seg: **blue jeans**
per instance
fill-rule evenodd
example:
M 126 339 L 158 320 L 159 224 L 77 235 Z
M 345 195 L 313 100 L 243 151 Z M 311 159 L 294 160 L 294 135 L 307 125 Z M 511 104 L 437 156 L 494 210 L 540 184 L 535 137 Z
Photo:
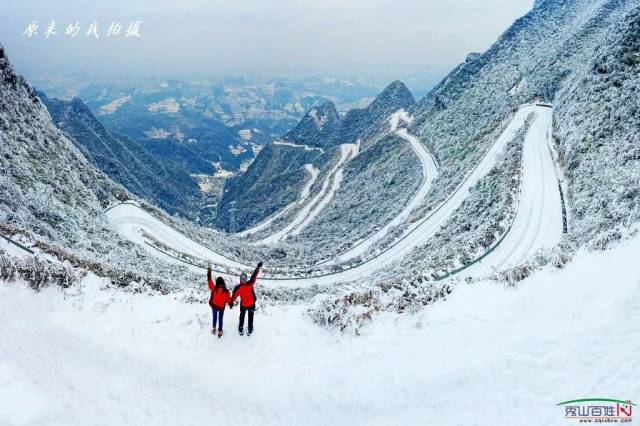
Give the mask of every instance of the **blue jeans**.
M 218 321 L 219 325 L 218 329 L 221 330 L 223 329 L 223 322 L 224 310 L 219 310 L 215 308 L 212 308 L 212 316 L 213 328 L 216 328 L 216 324 Z

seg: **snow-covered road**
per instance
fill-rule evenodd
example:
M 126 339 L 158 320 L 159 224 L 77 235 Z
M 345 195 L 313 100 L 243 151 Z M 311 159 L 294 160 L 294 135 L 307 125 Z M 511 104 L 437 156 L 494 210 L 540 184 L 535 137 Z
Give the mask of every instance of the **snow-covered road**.
M 313 285 L 326 285 L 342 281 L 353 281 L 365 278 L 401 259 L 434 235 L 469 195 L 469 190 L 494 167 L 506 144 L 514 138 L 518 130 L 524 126 L 527 116 L 534 112 L 535 117 L 525 140 L 523 158 L 522 195 L 512 230 L 504 250 L 496 250 L 496 257 L 487 258 L 481 264 L 490 270 L 523 260 L 534 253 L 538 248 L 554 244 L 559 238 L 555 224 L 560 223 L 560 236 L 562 231 L 562 211 L 555 201 L 559 196 L 554 166 L 546 143 L 551 133 L 551 108 L 537 105 L 526 105 L 520 108 L 499 137 L 463 182 L 446 200 L 420 221 L 411 224 L 400 238 L 386 250 L 350 269 L 315 277 L 293 278 L 261 278 L 266 284 L 294 287 Z M 171 228 L 164 229 L 162 222 L 132 205 L 123 205 L 111 209 L 108 214 L 117 230 L 130 239 L 141 242 L 140 227 L 145 229 L 168 246 L 200 258 L 223 264 L 235 269 L 249 266 L 242 265 L 189 240 Z M 509 254 L 506 259 L 497 255 L 503 252 Z M 545 220 L 549 220 L 549 226 L 542 225 Z M 549 227 L 556 231 L 549 232 Z M 478 274 L 486 272 L 478 270 Z
M 563 231 L 562 208 L 555 163 L 549 148 L 552 125 L 552 110 L 548 108 L 539 108 L 526 136 L 523 148 L 522 181 L 517 212 L 509 231 L 494 251 L 477 263 L 460 273 L 464 276 L 474 276 L 487 275 L 520 264 L 539 249 L 553 247 L 560 241 Z
M 277 141 L 273 141 L 274 145 L 279 145 L 291 147 L 296 148 L 303 149 L 307 151 L 317 151 L 324 154 L 324 150 L 322 148 L 308 145 L 304 144 L 298 144 L 290 142 L 278 140 L 275 140 Z
M 198 258 L 205 259 L 219 265 L 224 265 L 235 269 L 244 268 L 248 266 L 218 253 L 194 241 L 141 208 L 136 202 L 128 202 L 114 206 L 106 211 L 106 215 L 112 227 L 124 237 L 148 249 L 152 254 L 157 255 L 159 252 L 148 245 L 144 234 L 145 232 L 169 247 L 179 252 Z M 160 256 L 165 260 L 174 263 L 180 261 L 166 256 Z
M 398 215 L 376 232 L 358 242 L 348 250 L 335 258 L 318 264 L 335 263 L 348 260 L 364 254 L 378 241 L 386 235 L 390 229 L 404 222 L 415 208 L 419 206 L 431 188 L 431 184 L 438 174 L 438 169 L 435 159 L 420 141 L 404 128 L 398 128 L 403 123 L 410 124 L 413 118 L 403 108 L 390 115 L 388 119 L 389 131 L 398 135 L 409 143 L 419 158 L 422 168 L 422 181 L 420 186 L 409 202 Z M 343 177 L 343 169 L 347 160 L 353 158 L 358 152 L 357 146 L 349 145 L 341 145 L 341 158 L 339 162 L 329 174 L 319 194 L 304 207 L 292 221 L 291 223 L 281 230 L 257 242 L 261 244 L 270 244 L 284 239 L 289 235 L 297 235 L 314 220 L 323 208 L 329 203 L 339 186 Z M 241 236 L 255 233 L 255 229 L 262 230 L 269 226 L 277 217 L 281 217 L 306 198 L 301 197 L 301 201 L 286 207 L 272 218 L 257 226 L 239 234 Z M 277 141 L 278 144 L 300 147 L 311 148 L 306 146 Z
M 514 138 L 518 130 L 524 126 L 527 116 L 532 113 L 537 114 L 532 129 L 544 125 L 551 126 L 551 120 L 539 121 L 540 113 L 547 114 L 551 109 L 535 105 L 526 105 L 520 108 L 502 133 L 460 186 L 439 206 L 423 219 L 412 224 L 398 241 L 387 249 L 373 258 L 367 260 L 353 268 L 330 275 L 303 280 L 308 284 L 327 284 L 337 281 L 353 281 L 371 276 L 377 271 L 401 259 L 407 255 L 415 248 L 420 246 L 439 230 L 469 195 L 469 190 L 494 167 L 500 154 L 504 151 L 505 146 Z M 526 150 L 522 155 L 533 155 L 538 158 L 537 151 Z M 524 164 L 535 164 L 535 160 L 523 158 Z M 526 179 L 535 178 L 535 173 L 526 175 Z M 551 133 L 551 127 L 545 128 Z M 562 215 L 560 210 L 557 215 Z
M 236 235 L 241 237 L 245 237 L 270 227 L 273 223 L 276 220 L 283 216 L 297 206 L 302 204 L 309 197 L 311 188 L 317 179 L 319 171 L 313 164 L 305 164 L 304 168 L 309 175 L 309 178 L 300 192 L 300 197 L 295 201 L 291 203 L 270 217 L 256 225 L 238 233 Z
M 391 229 L 401 224 L 407 220 L 412 212 L 422 203 L 427 194 L 430 190 L 433 182 L 440 172 L 435 160 L 431 154 L 421 142 L 404 128 L 398 129 L 400 122 L 410 123 L 413 119 L 403 110 L 399 110 L 390 117 L 390 130 L 408 142 L 411 146 L 418 157 L 422 167 L 422 181 L 418 189 L 407 205 L 398 213 L 398 215 L 376 232 L 360 241 L 348 250 L 329 262 L 322 263 L 335 263 L 348 260 L 364 254 L 376 243 L 382 239 Z
M 341 182 L 343 174 L 343 169 L 347 161 L 357 155 L 359 148 L 358 144 L 342 144 L 340 147 L 340 156 L 337 162 L 328 173 L 326 178 L 323 182 L 321 189 L 296 215 L 288 225 L 271 235 L 261 240 L 257 241 L 258 244 L 270 244 L 284 239 L 290 235 L 295 235 L 302 231 L 320 212 L 328 203 L 333 197 Z

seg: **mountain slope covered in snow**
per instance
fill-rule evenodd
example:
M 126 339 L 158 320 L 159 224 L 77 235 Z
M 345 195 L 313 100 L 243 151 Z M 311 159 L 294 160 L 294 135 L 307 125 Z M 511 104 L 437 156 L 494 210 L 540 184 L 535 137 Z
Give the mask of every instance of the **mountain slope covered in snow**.
M 282 137 L 282 141 L 276 141 L 263 149 L 247 172 L 228 182 L 219 207 L 217 223 L 219 227 L 230 231 L 232 222 L 234 231 L 241 231 L 263 220 L 294 201 L 304 185 L 305 165 L 311 164 L 320 171 L 317 181 L 311 189 L 312 194 L 320 191 L 333 165 L 340 161 L 340 150 L 338 146 L 342 144 L 356 144 L 360 140 L 364 146 L 368 140 L 374 141 L 389 130 L 385 121 L 392 113 L 402 108 L 409 108 L 414 102 L 413 96 L 401 82 L 396 81 L 387 86 L 366 108 L 349 110 L 345 116 L 340 118 L 331 102 L 310 109 L 297 126 Z M 390 162 L 399 163 L 405 143 L 399 143 L 392 155 L 388 150 L 384 153 L 396 159 Z M 368 159 L 371 166 L 385 158 L 376 158 L 370 155 Z M 393 195 L 392 191 L 381 194 L 371 193 L 373 197 Z M 346 163 L 345 176 L 349 174 L 350 163 Z M 406 196 L 405 191 L 401 191 L 400 196 Z M 362 164 L 355 169 L 363 169 Z
M 53 123 L 47 109 L 24 79 L 15 72 L 5 54 L 4 49 L 0 48 L 0 236 L 20 240 L 27 250 L 16 250 L 34 260 L 33 251 L 39 258 L 20 269 L 31 277 L 47 280 L 46 266 L 63 263 L 77 269 L 78 273 L 90 271 L 113 280 L 117 285 L 128 286 L 135 282 L 140 284 L 151 283 L 153 287 L 164 291 L 194 281 L 194 276 L 183 267 L 160 261 L 114 231 L 103 212 L 109 206 L 135 197 L 100 171 L 84 157 L 81 151 Z M 208 238 L 225 243 L 226 239 L 213 237 L 209 233 Z M 1 268 L 3 272 L 13 270 L 4 263 Z M 162 216 L 163 212 L 144 206 Z M 237 253 L 227 245 L 223 250 Z
M 89 245 L 92 238 L 87 233 L 94 229 L 94 218 L 105 207 L 119 198 L 126 199 L 125 190 L 107 179 L 105 175 L 95 170 L 80 152 L 52 123 L 47 110 L 24 79 L 16 74 L 2 49 L 0 53 L 0 72 L 1 108 L 0 121 L 2 142 L 0 146 L 0 192 L 0 221 L 9 225 L 26 228 L 52 240 L 64 242 L 77 242 L 82 234 Z
M 446 300 L 424 308 L 418 298 L 413 305 L 397 304 L 362 328 L 359 336 L 344 335 L 339 337 L 314 324 L 305 306 L 261 303 L 256 316 L 256 333 L 249 338 L 233 333 L 237 310 L 225 314 L 226 335 L 220 340 L 211 336 L 205 290 L 191 294 L 152 295 L 123 292 L 94 277 L 63 291 L 52 287 L 35 294 L 22 283 L 0 284 L 0 335 L 11 336 L 11 344 L 0 345 L 0 417 L 12 424 L 40 424 L 59 425 L 99 423 L 172 425 L 205 423 L 214 418 L 220 423 L 235 424 L 241 415 L 244 421 L 265 424 L 410 424 L 438 413 L 438 425 L 481 424 L 561 425 L 568 423 L 558 402 L 585 394 L 629 398 L 640 393 L 639 369 L 632 368 L 640 351 L 640 292 L 638 271 L 629 271 L 640 247 L 638 238 L 608 252 L 582 253 L 562 271 L 551 268 L 522 282 L 515 290 L 488 282 L 459 286 Z M 602 283 L 615 283 L 615 291 Z
M 119 183 L 133 193 L 164 209 L 170 213 L 178 213 L 195 220 L 194 207 L 204 202 L 195 180 L 178 164 L 172 164 L 166 159 L 160 161 L 140 145 L 124 136 L 114 134 L 101 124 L 86 105 L 78 97 L 68 101 L 49 98 L 43 93 L 38 92 L 38 96 L 48 109 L 53 121 L 93 164 L 113 180 Z
M 619 223 L 623 219 L 625 228 L 639 220 L 638 198 L 633 195 L 640 189 L 637 178 L 638 162 L 638 64 L 638 14 L 640 2 L 608 0 L 560 0 L 537 2 L 533 10 L 513 24 L 486 53 L 473 56 L 450 74 L 410 111 L 416 117 L 410 129 L 431 147 L 442 167 L 442 180 L 437 183 L 435 191 L 415 217 L 419 217 L 434 207 L 465 175 L 489 145 L 492 133 L 514 109 L 523 103 L 538 98 L 554 104 L 554 145 L 560 156 L 566 178 L 570 223 L 567 243 L 574 248 L 587 242 L 601 246 L 622 236 Z
M 328 101 L 318 106 L 310 108 L 305 115 L 295 127 L 282 136 L 281 140 L 291 142 L 296 144 L 317 146 L 321 147 L 328 144 L 328 140 L 335 130 L 340 120 L 340 118 L 333 102 Z

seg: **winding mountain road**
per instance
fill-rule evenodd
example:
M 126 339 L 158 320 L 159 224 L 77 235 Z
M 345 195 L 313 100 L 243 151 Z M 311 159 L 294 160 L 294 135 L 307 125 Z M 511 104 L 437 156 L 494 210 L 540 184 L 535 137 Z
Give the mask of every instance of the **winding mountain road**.
M 236 233 L 237 236 L 246 237 L 268 228 L 273 224 L 273 222 L 283 216 L 297 206 L 303 204 L 310 195 L 310 190 L 317 179 L 319 171 L 313 164 L 304 164 L 305 171 L 309 174 L 309 178 L 301 190 L 299 198 L 268 218 L 256 225 L 243 231 Z
M 318 276 L 293 278 L 277 277 L 266 277 L 261 279 L 266 285 L 296 287 L 316 284 L 321 285 L 365 279 L 409 254 L 413 249 L 422 245 L 440 229 L 468 196 L 470 189 L 492 169 L 507 143 L 514 138 L 518 130 L 524 126 L 526 118 L 533 113 L 534 118 L 526 137 L 523 149 L 523 168 L 521 198 L 513 225 L 503 241 L 504 249 L 499 247 L 482 261 L 482 267 L 473 271 L 474 266 L 465 270 L 464 274 L 477 276 L 486 274 L 524 260 L 540 248 L 552 246 L 558 242 L 562 234 L 562 209 L 558 201 L 560 197 L 554 162 L 547 144 L 552 131 L 551 108 L 539 105 L 524 105 L 517 112 L 502 133 L 458 188 L 436 208 L 422 219 L 410 225 L 392 245 L 374 257 L 346 270 Z M 251 267 L 227 258 L 189 239 L 133 204 L 122 204 L 113 207 L 106 212 L 114 228 L 124 236 L 145 246 L 155 254 L 170 261 L 177 261 L 170 256 L 144 244 L 143 230 L 173 249 L 206 260 L 211 260 L 234 269 Z M 200 270 L 196 265 L 188 266 Z
M 279 231 L 255 243 L 260 244 L 270 244 L 284 239 L 291 235 L 295 235 L 302 231 L 320 212 L 328 203 L 332 199 L 342 180 L 343 173 L 343 169 L 347 161 L 357 155 L 359 148 L 358 144 L 342 144 L 339 148 L 340 156 L 337 162 L 328 173 L 319 192 L 309 202 L 305 204 L 292 220 L 292 221 Z
M 393 228 L 401 224 L 407 220 L 412 212 L 421 204 L 430 190 L 433 182 L 439 174 L 439 169 L 434 158 L 422 143 L 415 136 L 410 134 L 406 128 L 398 128 L 402 121 L 410 125 L 412 118 L 402 109 L 395 113 L 389 118 L 390 126 L 390 131 L 396 134 L 408 142 L 416 154 L 421 164 L 422 170 L 422 180 L 420 186 L 406 206 L 389 222 L 373 234 L 363 239 L 347 250 L 328 262 L 318 263 L 337 263 L 352 259 L 364 254 L 369 250 L 389 232 Z
M 554 247 L 563 235 L 562 201 L 553 153 L 550 149 L 552 121 L 552 110 L 548 108 L 539 108 L 525 139 L 523 150 L 522 180 L 517 211 L 509 231 L 500 243 L 489 255 L 460 273 L 463 276 L 479 276 L 488 275 L 520 264 L 539 249 Z

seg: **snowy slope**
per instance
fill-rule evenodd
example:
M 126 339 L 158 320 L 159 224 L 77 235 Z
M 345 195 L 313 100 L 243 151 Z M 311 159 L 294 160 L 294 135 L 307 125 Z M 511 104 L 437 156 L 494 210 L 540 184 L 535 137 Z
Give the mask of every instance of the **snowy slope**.
M 414 210 L 421 204 L 428 193 L 434 180 L 438 175 L 438 167 L 435 160 L 431 154 L 419 140 L 404 128 L 397 129 L 401 122 L 411 123 L 411 117 L 402 109 L 391 115 L 389 120 L 390 124 L 390 131 L 394 132 L 409 143 L 419 159 L 422 167 L 422 173 L 423 179 L 417 191 L 404 208 L 395 217 L 376 232 L 356 244 L 347 251 L 340 254 L 334 261 L 338 262 L 354 258 L 365 254 L 371 247 L 388 233 L 390 229 L 406 221 Z
M 154 296 L 122 292 L 90 277 L 80 287 L 67 289 L 49 288 L 36 293 L 19 283 L 0 283 L 0 336 L 11 336 L 11 345 L 0 345 L 0 418 L 5 425 L 128 425 L 223 424 L 300 425 L 370 425 L 415 424 L 417 419 L 432 419 L 437 425 L 565 425 L 564 413 L 555 403 L 584 395 L 635 399 L 640 392 L 640 370 L 636 367 L 640 344 L 640 273 L 633 267 L 640 245 L 638 237 L 609 252 L 581 253 L 563 270 L 545 270 L 510 290 L 494 284 L 459 285 L 444 303 L 438 303 L 412 315 L 386 314 L 375 319 L 359 337 L 337 336 L 309 322 L 301 305 L 260 306 L 256 314 L 256 332 L 250 339 L 233 333 L 238 310 L 227 311 L 222 341 L 210 335 L 210 310 L 206 304 L 184 303 L 180 295 Z M 207 291 L 204 282 L 199 298 L 204 302 Z
M 241 237 L 245 237 L 268 228 L 278 219 L 286 214 L 295 207 L 304 203 L 310 194 L 310 190 L 316 181 L 319 173 L 319 171 L 314 165 L 309 163 L 304 166 L 305 170 L 309 174 L 309 178 L 301 190 L 300 197 L 296 201 L 291 203 L 275 214 L 262 222 L 243 231 L 236 234 Z
M 416 102 L 410 92 L 400 81 L 393 81 L 367 107 L 351 109 L 342 117 L 338 114 L 334 104 L 329 101 L 310 109 L 295 127 L 260 152 L 246 173 L 228 181 L 219 206 L 217 223 L 220 228 L 229 231 L 244 230 L 261 222 L 295 201 L 303 182 L 304 164 L 311 163 L 320 170 L 322 181 L 325 174 L 333 171 L 335 155 L 340 155 L 339 145 L 352 145 L 361 142 L 363 147 L 373 143 L 382 135 L 388 133 L 385 121 L 389 115 L 401 108 L 408 109 Z M 348 184 L 356 171 L 362 171 L 362 159 L 356 164 L 351 164 L 347 171 L 335 174 L 329 187 L 338 187 L 336 177 L 342 175 Z M 377 197 L 383 199 L 389 195 L 373 190 L 369 199 L 374 203 Z M 279 237 L 291 236 L 294 229 L 290 228 Z M 385 162 L 385 158 L 369 157 L 373 162 Z M 317 184 L 311 191 L 316 194 L 321 188 Z M 272 243 L 282 238 L 267 239 L 267 243 Z M 265 235 L 258 235 L 259 240 L 265 239 Z M 412 179 L 405 175 L 403 182 Z M 328 198 L 325 205 L 333 205 Z M 306 229 L 306 223 L 299 231 Z
M 333 195 L 339 186 L 342 179 L 342 170 L 346 162 L 358 153 L 358 144 L 341 144 L 339 147 L 339 158 L 336 164 L 331 168 L 326 177 L 319 192 L 301 208 L 288 225 L 271 235 L 257 242 L 259 244 L 270 244 L 286 238 L 290 235 L 294 235 L 298 233 L 311 222 L 326 205 Z
M 64 289 L 51 285 L 34 292 L 25 282 L 0 282 L 0 335 L 7 341 L 0 346 L 0 424 L 60 425 L 77 424 L 320 424 L 567 425 L 558 401 L 589 396 L 636 400 L 640 392 L 640 342 L 639 199 L 638 89 L 640 81 L 640 0 L 537 0 L 534 11 L 516 22 L 486 54 L 471 56 L 408 114 L 396 114 L 388 124 L 406 140 L 393 140 L 408 150 L 428 141 L 442 168 L 439 180 L 432 182 L 433 197 L 401 220 L 402 212 L 392 220 L 404 226 L 385 251 L 377 254 L 374 242 L 352 269 L 309 278 L 313 267 L 279 271 L 269 265 L 257 286 L 256 334 L 249 338 L 233 334 L 237 311 L 227 311 L 224 339 L 212 338 L 204 270 L 147 244 L 152 241 L 228 271 L 224 276 L 235 284 L 239 271 L 253 268 L 229 257 L 241 251 L 234 244 L 198 243 L 134 204 L 119 204 L 107 212 L 111 227 L 136 245 L 118 238 L 101 215 L 102 209 L 127 195 L 94 171 L 71 144 L 56 131 L 26 85 L 0 63 L 3 111 L 1 115 L 0 222 L 13 224 L 107 265 L 126 263 L 134 268 L 118 270 L 119 282 L 89 277 Z M 497 168 L 503 151 L 522 141 L 520 192 L 512 224 L 495 249 L 479 263 L 440 283 L 426 282 L 409 267 L 387 280 L 415 258 L 470 197 L 511 187 L 494 178 L 495 187 L 470 194 L 490 172 L 508 178 L 517 167 Z M 340 170 L 327 177 L 323 167 L 316 177 L 307 167 L 318 150 L 272 144 L 286 162 L 296 155 L 296 171 L 280 185 L 289 188 L 277 209 L 304 198 L 305 203 L 327 181 L 321 197 L 300 222 L 315 226 L 330 207 L 321 205 L 329 196 L 339 198 Z M 465 285 L 467 275 L 477 278 L 524 261 L 539 249 L 557 245 L 562 236 L 562 207 L 555 161 L 565 169 L 572 222 L 556 259 L 512 288 L 481 279 Z M 365 318 L 358 338 L 317 325 L 349 321 L 353 314 Z M 151 287 L 131 271 L 177 277 L 178 287 Z M 348 136 L 370 124 L 357 110 L 338 134 Z M 441 284 L 454 290 L 444 301 L 423 296 Z M 24 251 L 0 239 L 0 250 L 26 258 Z M 259 223 L 277 210 L 264 209 L 244 225 Z M 553 100 L 554 110 L 542 105 L 516 106 L 534 99 Z M 411 299 L 409 304 L 388 302 L 398 294 Z M 6 274 L 8 259 L 2 254 L 0 273 Z M 397 126 L 415 117 L 405 133 Z M 58 264 L 52 255 L 38 261 Z M 589 252 L 584 246 L 612 249 Z M 452 247 L 443 237 L 443 252 Z M 283 242 L 272 251 L 289 249 Z M 336 230 L 350 222 L 336 221 Z M 186 231 L 203 241 L 202 233 Z M 168 264 L 188 265 L 188 271 Z M 338 287 L 338 281 L 356 282 Z M 266 184 L 261 193 L 271 196 Z
M 139 141 L 135 142 L 127 137 L 113 133 L 98 120 L 87 106 L 78 97 L 68 101 L 48 97 L 42 92 L 36 93 L 49 112 L 54 123 L 94 166 L 105 173 L 110 179 L 122 185 L 137 196 L 145 199 L 172 214 L 178 213 L 185 217 L 195 220 L 199 217 L 197 211 L 205 203 L 193 179 L 183 164 L 173 163 L 165 156 L 148 151 Z

